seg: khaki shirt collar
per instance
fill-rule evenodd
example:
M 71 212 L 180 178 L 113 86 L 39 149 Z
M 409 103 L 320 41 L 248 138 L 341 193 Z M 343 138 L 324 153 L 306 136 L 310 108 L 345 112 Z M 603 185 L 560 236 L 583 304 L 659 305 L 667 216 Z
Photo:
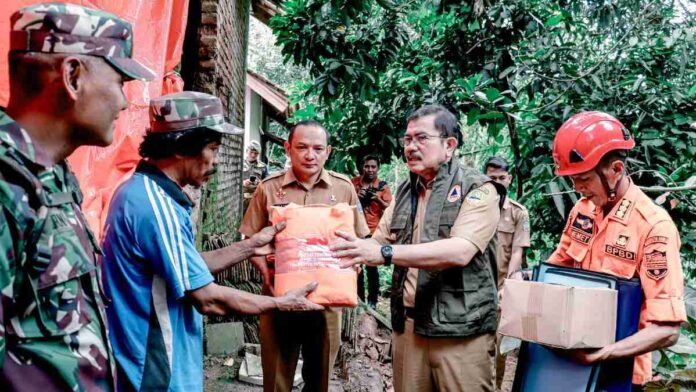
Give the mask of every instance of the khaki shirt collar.
M 502 208 L 505 210 L 509 209 L 511 205 L 509 197 L 505 197 L 504 202 Z
M 296 182 L 299 186 L 303 186 L 297 179 L 292 168 L 291 168 L 286 171 L 284 177 L 283 182 L 281 186 L 286 187 Z M 325 183 L 330 187 L 332 184 L 331 179 L 329 175 L 327 170 L 322 169 L 320 175 L 314 185 L 315 185 L 323 181 Z

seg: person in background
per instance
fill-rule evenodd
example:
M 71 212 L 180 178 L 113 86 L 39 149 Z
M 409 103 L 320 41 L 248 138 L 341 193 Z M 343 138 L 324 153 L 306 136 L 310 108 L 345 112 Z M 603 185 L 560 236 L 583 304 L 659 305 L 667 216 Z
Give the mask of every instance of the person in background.
M 513 275 L 520 274 L 523 266 L 525 249 L 530 246 L 530 227 L 528 211 L 522 204 L 510 198 L 509 193 L 504 202 L 497 230 L 498 246 L 497 258 L 498 276 L 498 288 L 500 289 L 505 279 Z M 497 156 L 492 156 L 485 162 L 485 174 L 490 178 L 508 190 L 513 178 L 510 172 L 510 164 L 504 159 Z
M 358 195 L 366 221 L 370 231 L 370 236 L 377 227 L 384 212 L 391 202 L 392 196 L 390 188 L 386 182 L 379 179 L 378 175 L 380 164 L 379 159 L 375 156 L 368 156 L 364 159 L 361 175 L 353 178 L 352 182 Z M 358 294 L 361 300 L 365 302 L 365 292 L 363 270 L 366 270 L 368 294 L 367 299 L 368 306 L 375 308 L 376 306 L 379 294 L 379 276 L 377 267 L 368 266 L 360 270 L 358 277 Z
M 523 266 L 525 248 L 530 247 L 530 228 L 528 211 L 523 205 L 511 199 L 508 194 L 504 201 L 497 230 L 498 247 L 497 252 L 497 266 L 498 270 L 497 281 L 498 290 L 501 290 L 504 282 L 509 276 L 521 274 L 520 270 Z M 484 167 L 485 174 L 494 181 L 508 189 L 512 181 L 509 164 L 503 157 L 493 156 L 486 160 Z M 496 387 L 500 389 L 504 376 L 506 361 L 500 350 L 501 335 L 497 335 L 496 364 Z
M 243 164 L 243 172 L 242 176 L 243 182 L 243 212 L 247 209 L 250 201 L 259 183 L 268 176 L 268 170 L 267 165 L 259 160 L 259 156 L 261 152 L 261 146 L 259 142 L 252 140 L 246 150 L 246 155 Z

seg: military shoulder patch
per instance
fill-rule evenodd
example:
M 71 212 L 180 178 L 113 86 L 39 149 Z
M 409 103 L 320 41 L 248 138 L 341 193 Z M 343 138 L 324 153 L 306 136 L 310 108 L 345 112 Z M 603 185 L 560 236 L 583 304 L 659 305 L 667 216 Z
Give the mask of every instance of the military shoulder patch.
M 484 195 L 484 193 L 479 189 L 475 189 L 471 191 L 466 195 L 465 200 L 468 204 L 475 205 L 479 205 L 483 203 Z
M 655 280 L 659 280 L 663 278 L 667 275 L 668 271 L 668 266 L 667 261 L 666 252 L 662 252 L 656 250 L 652 252 L 645 255 L 645 266 L 647 275 L 651 278 Z
M 461 189 L 460 185 L 457 185 L 453 186 L 448 195 L 448 201 L 451 202 L 455 202 L 460 199 L 461 195 Z

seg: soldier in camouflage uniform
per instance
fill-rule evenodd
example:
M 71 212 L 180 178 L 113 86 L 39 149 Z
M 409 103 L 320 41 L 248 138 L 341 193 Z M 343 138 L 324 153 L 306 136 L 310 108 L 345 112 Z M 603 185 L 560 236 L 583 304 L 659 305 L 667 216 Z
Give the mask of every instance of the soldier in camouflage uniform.
M 243 166 L 243 194 L 244 210 L 245 212 L 255 191 L 260 182 L 268 176 L 267 164 L 257 160 L 261 152 L 261 144 L 255 140 L 250 142 L 250 143 L 246 150 L 246 157 Z
M 12 15 L 9 62 L 11 95 L 6 112 L 0 112 L 0 391 L 98 391 L 115 389 L 114 362 L 108 342 L 103 299 L 99 282 L 98 247 L 80 209 L 82 197 L 76 180 L 65 160 L 80 145 L 108 145 L 112 139 L 114 120 L 127 103 L 121 87 L 125 80 L 153 78 L 153 72 L 132 59 L 132 30 L 128 23 L 111 14 L 75 5 L 59 4 L 38 4 L 21 9 Z

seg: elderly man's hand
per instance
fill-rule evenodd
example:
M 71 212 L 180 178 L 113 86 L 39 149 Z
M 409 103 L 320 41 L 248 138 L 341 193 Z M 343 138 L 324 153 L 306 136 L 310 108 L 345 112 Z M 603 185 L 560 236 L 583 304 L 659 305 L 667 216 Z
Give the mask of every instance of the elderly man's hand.
M 264 256 L 273 253 L 273 249 L 270 245 L 274 238 L 277 233 L 283 230 L 286 226 L 286 222 L 281 222 L 273 226 L 266 227 L 249 238 L 254 249 L 254 255 L 259 256 Z
M 268 263 L 265 256 L 253 256 L 248 259 L 260 273 L 262 277 L 263 284 L 273 295 L 273 286 L 271 276 L 271 272 L 268 266 Z
M 376 241 L 369 239 L 359 239 L 352 235 L 338 230 L 336 234 L 340 239 L 329 246 L 335 258 L 346 258 L 350 260 L 341 263 L 341 268 L 346 268 L 357 265 L 362 264 L 370 266 L 378 266 L 384 264 L 384 260 L 381 253 L 381 247 Z
M 313 311 L 324 310 L 323 306 L 313 303 L 305 297 L 318 287 L 318 282 L 313 282 L 304 287 L 288 291 L 284 296 L 276 298 L 279 311 Z

